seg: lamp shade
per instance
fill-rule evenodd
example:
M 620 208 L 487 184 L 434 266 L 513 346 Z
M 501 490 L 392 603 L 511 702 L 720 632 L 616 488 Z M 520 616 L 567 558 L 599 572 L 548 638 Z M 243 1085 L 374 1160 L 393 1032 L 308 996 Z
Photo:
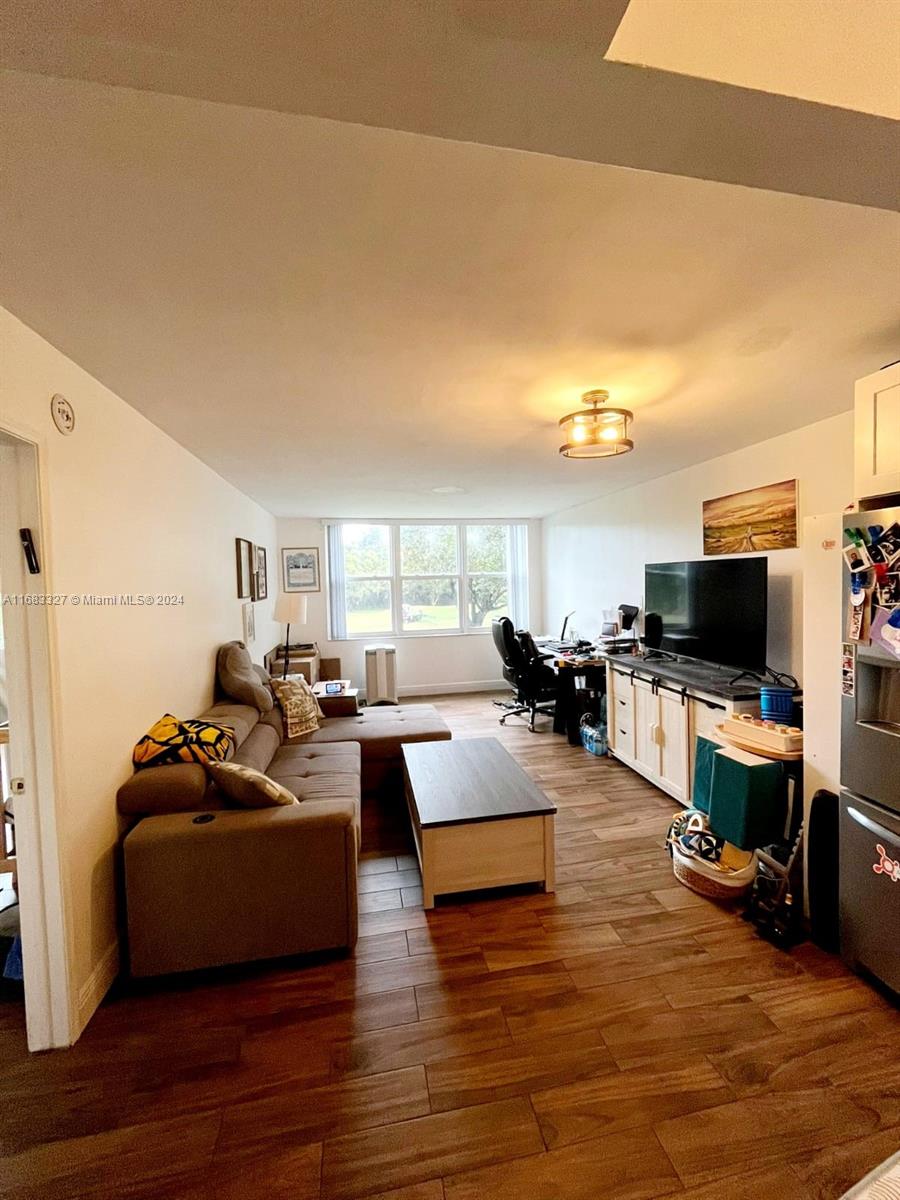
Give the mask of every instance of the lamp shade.
M 567 440 L 558 450 L 565 457 L 588 459 L 612 456 L 626 453 L 633 449 L 633 442 L 629 436 L 629 426 L 634 414 L 627 410 L 605 406 L 609 393 L 599 389 L 582 394 L 583 404 L 590 406 L 561 418 L 558 424 Z
M 301 594 L 281 593 L 276 601 L 274 612 L 274 620 L 279 623 L 287 625 L 303 625 L 307 624 L 308 606 L 308 596 Z

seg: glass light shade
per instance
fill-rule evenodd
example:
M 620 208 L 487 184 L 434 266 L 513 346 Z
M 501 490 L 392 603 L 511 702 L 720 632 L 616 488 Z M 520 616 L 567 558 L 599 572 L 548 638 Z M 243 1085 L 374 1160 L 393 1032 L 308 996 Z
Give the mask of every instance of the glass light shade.
M 560 454 L 571 458 L 590 459 L 612 456 L 627 453 L 633 449 L 633 441 L 628 437 L 633 414 L 627 410 L 604 406 L 609 394 L 601 389 L 584 393 L 582 400 L 588 407 L 565 416 L 558 421 L 566 441 L 559 448 Z

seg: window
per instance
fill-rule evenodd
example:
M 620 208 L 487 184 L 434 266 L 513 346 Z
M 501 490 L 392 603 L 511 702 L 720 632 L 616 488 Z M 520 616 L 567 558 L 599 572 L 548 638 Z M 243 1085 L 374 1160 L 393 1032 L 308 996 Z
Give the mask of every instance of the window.
M 472 628 L 489 627 L 493 618 L 508 614 L 509 588 L 509 527 L 500 525 L 466 526 L 466 548 L 468 569 L 467 608 L 467 622 Z
M 329 604 L 333 639 L 387 635 L 419 635 L 486 631 L 495 617 L 508 614 L 520 625 L 527 625 L 527 527 L 522 524 L 467 522 L 397 522 L 370 523 L 340 522 L 328 526 Z
M 378 525 L 349 524 L 342 527 L 344 571 L 346 582 L 346 622 L 348 635 L 392 632 L 393 626 L 393 580 L 391 544 L 388 527 Z
M 461 629 L 459 603 L 460 598 L 459 531 L 456 525 L 435 525 L 413 524 L 399 526 L 401 600 L 400 626 L 403 632 L 423 632 L 429 630 L 457 630 Z

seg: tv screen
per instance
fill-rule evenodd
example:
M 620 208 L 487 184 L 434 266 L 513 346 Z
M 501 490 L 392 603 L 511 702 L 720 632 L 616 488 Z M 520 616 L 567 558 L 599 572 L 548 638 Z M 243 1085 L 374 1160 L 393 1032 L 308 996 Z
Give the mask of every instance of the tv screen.
M 647 564 L 645 568 L 645 613 L 657 613 L 662 619 L 661 650 L 741 670 L 764 671 L 767 656 L 767 561 L 764 557 Z

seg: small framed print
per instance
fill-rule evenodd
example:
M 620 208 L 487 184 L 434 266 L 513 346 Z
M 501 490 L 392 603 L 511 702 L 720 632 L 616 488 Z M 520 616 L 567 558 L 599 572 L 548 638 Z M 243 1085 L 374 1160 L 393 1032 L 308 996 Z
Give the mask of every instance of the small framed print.
M 254 570 L 253 549 L 252 543 L 246 539 L 236 538 L 236 562 L 237 584 L 237 598 L 242 599 L 251 599 L 253 594 L 253 574 Z
M 255 546 L 254 599 L 259 600 L 265 600 L 268 594 L 267 581 L 267 556 L 265 546 Z
M 287 592 L 317 592 L 321 590 L 319 551 L 317 547 L 310 548 L 282 548 L 283 590 Z
M 252 603 L 245 603 L 242 607 L 242 626 L 243 640 L 246 647 L 255 641 L 256 632 L 255 629 L 255 611 Z

